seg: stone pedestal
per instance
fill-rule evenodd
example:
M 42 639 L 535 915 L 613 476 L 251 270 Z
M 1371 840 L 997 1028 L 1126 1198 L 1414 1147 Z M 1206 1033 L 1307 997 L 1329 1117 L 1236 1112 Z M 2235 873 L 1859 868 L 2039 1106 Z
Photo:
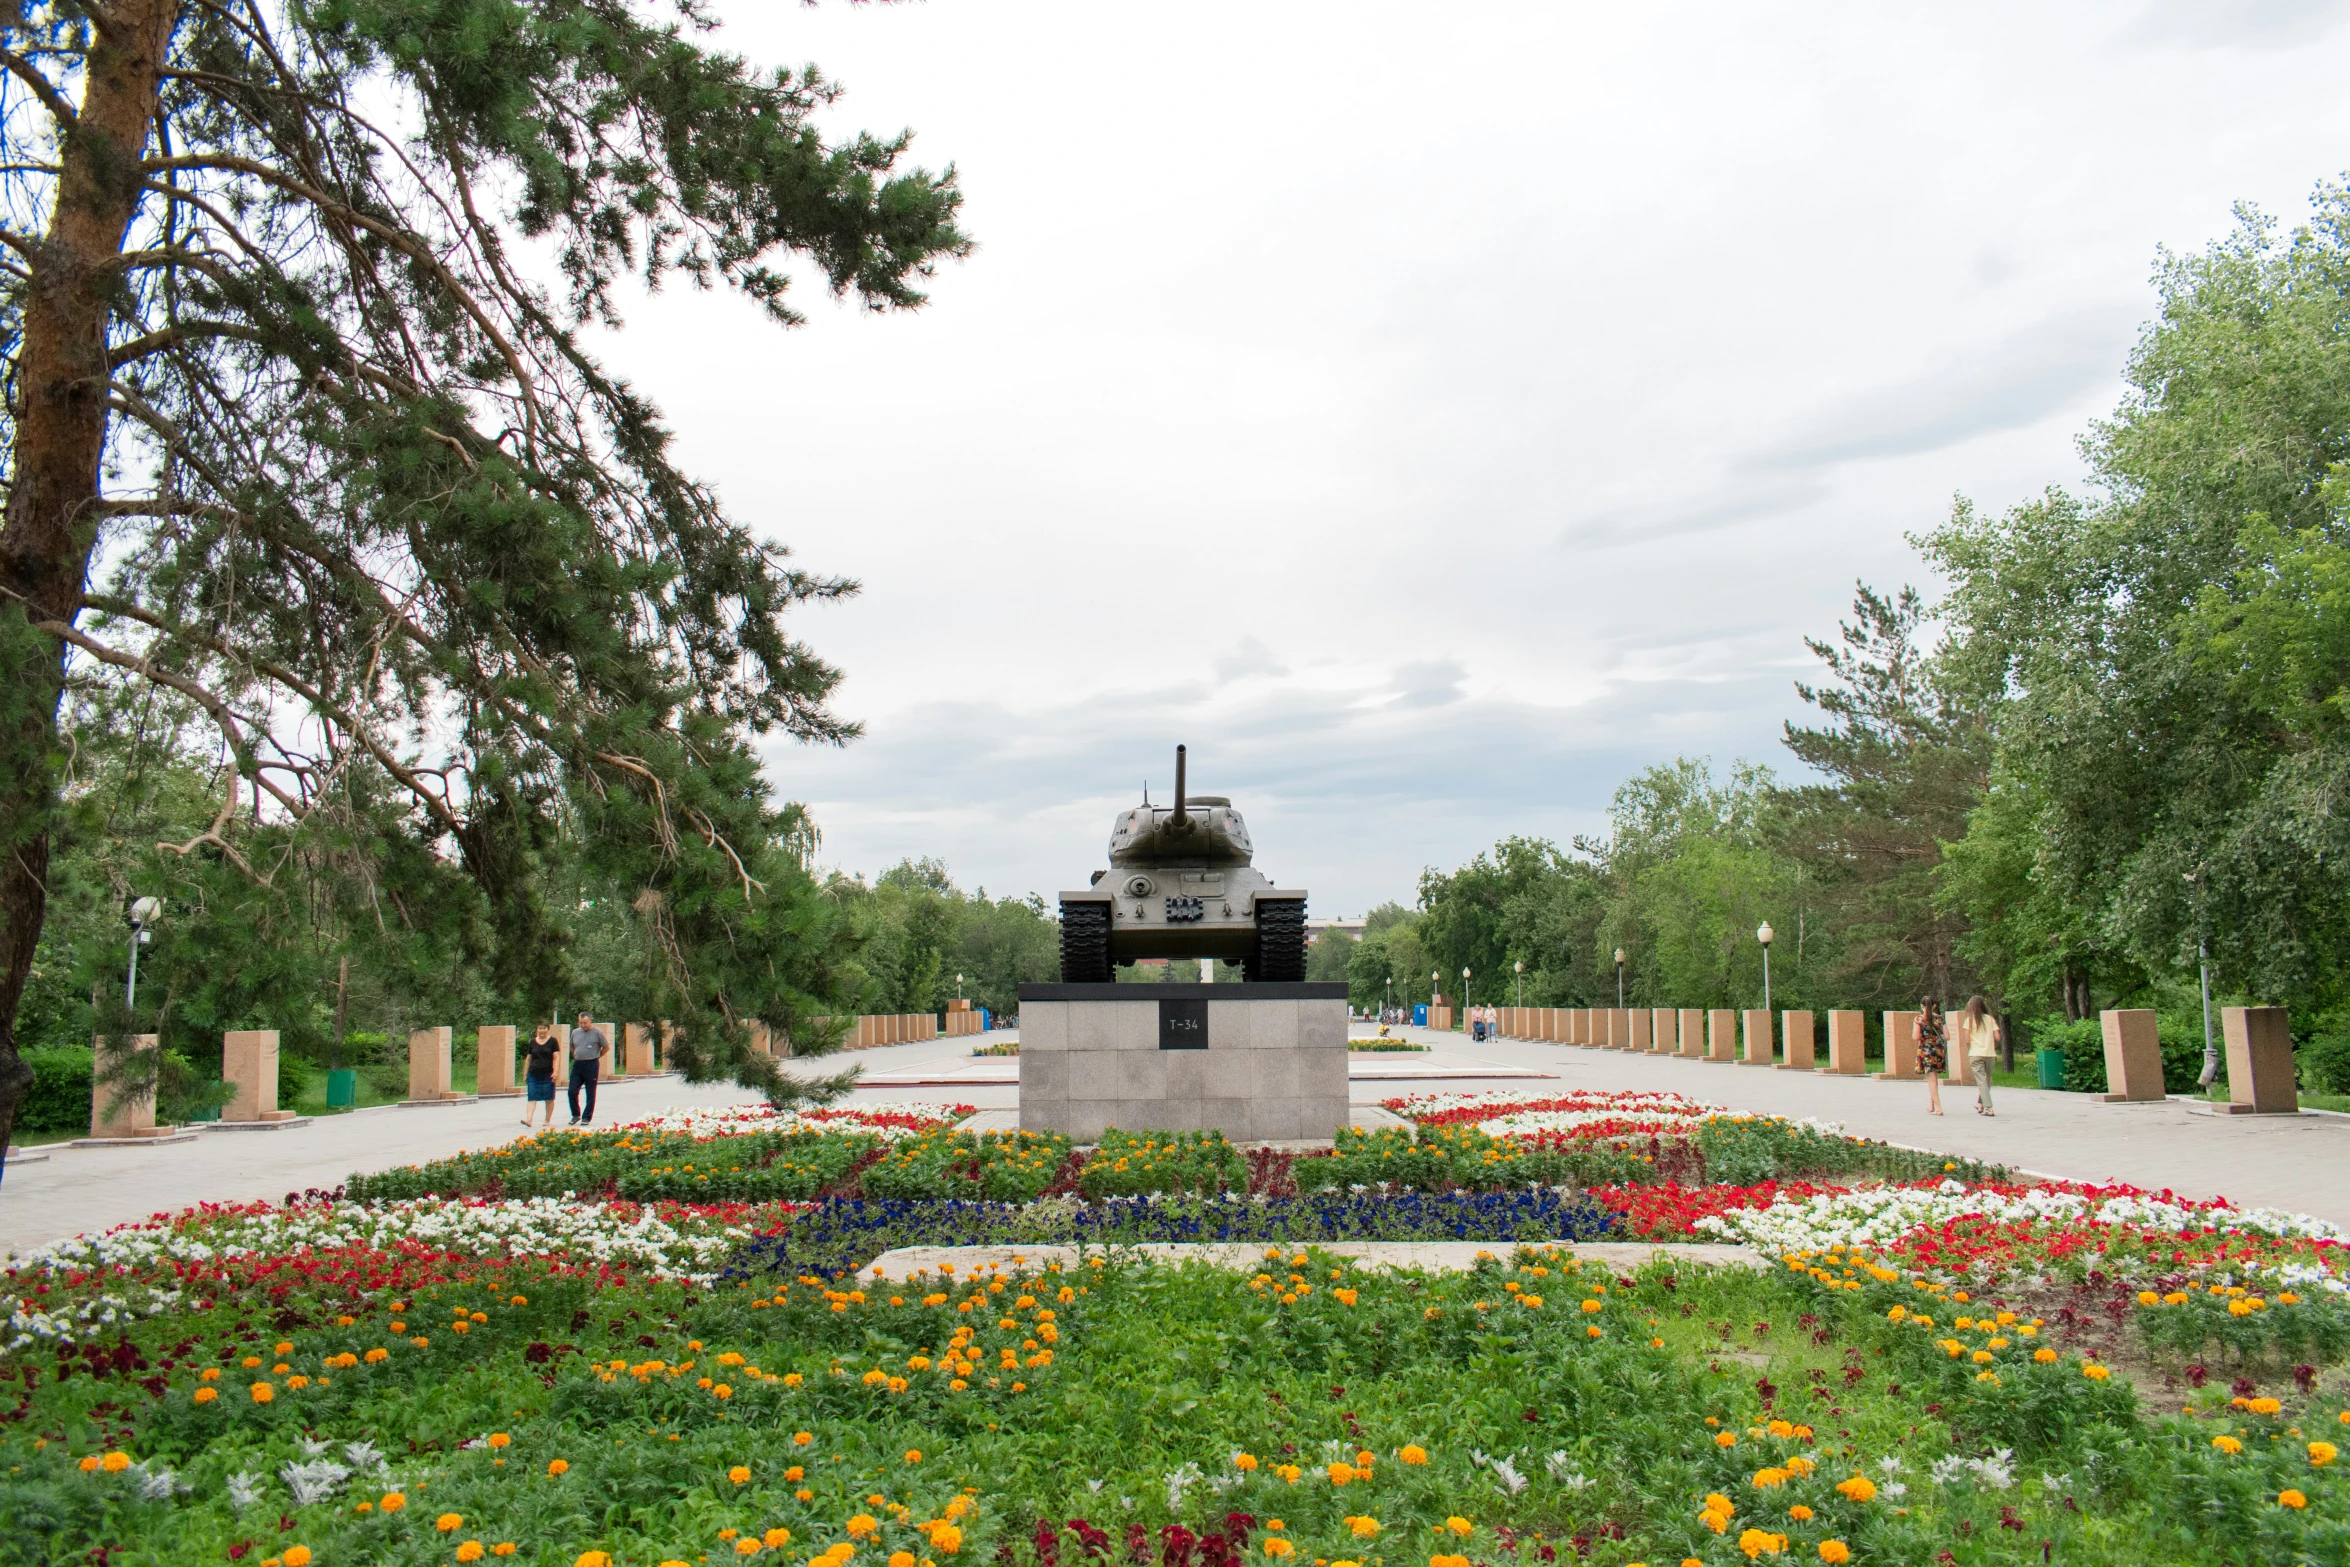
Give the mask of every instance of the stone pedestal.
M 156 1124 L 154 1098 L 151 1086 L 145 1092 L 112 1099 L 104 1082 L 93 1082 L 90 1139 L 112 1141 L 173 1136 L 177 1128 Z M 131 1036 L 125 1044 L 119 1045 L 105 1037 L 93 1038 L 97 1077 L 102 1078 L 119 1053 L 152 1052 L 158 1048 L 159 1036 L 152 1034 Z
M 1916 1032 L 1920 1014 L 1913 1012 L 1888 1012 L 1883 1013 L 1886 1070 L 1873 1075 L 1885 1080 L 1917 1080 L 1921 1078 L 1917 1054 Z
M 2152 1009 L 2105 1010 L 2100 1015 L 2105 1065 L 2110 1090 L 2101 1097 L 2107 1102 L 2153 1102 L 2165 1099 L 2161 1056 L 2157 1031 L 2158 1013 Z
M 1775 1044 L 1771 1011 L 1759 1009 L 1746 1009 L 1741 1016 L 1745 1065 L 1767 1067 L 1775 1064 Z
M 1704 1027 L 1705 1015 L 1701 1009 L 1680 1009 L 1677 1014 L 1678 1018 L 1677 1032 L 1680 1056 L 1698 1060 L 1705 1055 Z
M 476 1041 L 477 1055 L 476 1094 L 480 1097 L 512 1097 L 521 1092 L 516 1085 L 516 1051 L 517 1029 L 511 1025 L 484 1025 L 477 1027 Z
M 1023 1130 L 1060 1132 L 1082 1142 L 1096 1142 L 1104 1130 L 1216 1130 L 1237 1141 L 1328 1141 L 1348 1120 L 1346 985 L 1342 983 L 1294 982 L 1203 986 L 1172 984 L 1038 984 L 1021 986 L 1020 1125 Z
M 1865 1013 L 1857 1010 L 1833 1010 L 1828 1014 L 1829 1032 L 1829 1073 L 1836 1075 L 1867 1076 L 1865 1048 Z
M 409 1083 L 407 1104 L 428 1104 L 460 1101 L 467 1097 L 453 1090 L 453 1029 L 447 1025 L 412 1031 L 409 1042 Z
M 1783 1054 L 1785 1059 L 1779 1064 L 1781 1070 L 1811 1071 L 1815 1065 L 1816 1045 L 1813 1014 L 1809 1011 L 1788 1010 L 1782 1013 Z
M 1634 1009 L 1621 1014 L 1626 1024 L 1626 1039 L 1625 1048 L 1633 1052 L 1648 1053 L 1653 1049 L 1653 1015 L 1648 1009 Z
M 621 1053 L 623 1063 L 622 1070 L 627 1076 L 650 1075 L 655 1071 L 655 1064 L 652 1028 L 649 1024 L 632 1023 L 627 1025 L 624 1047 Z
M 1737 1059 L 1735 1035 L 1736 1013 L 1728 1009 L 1709 1009 L 1706 1014 L 1707 1028 L 1707 1060 L 1716 1063 L 1730 1063 Z
M 2214 1107 L 2223 1114 L 2298 1114 L 2299 1108 L 2287 1009 L 2280 1007 L 2228 1007 L 2222 1011 L 2230 1102 Z
M 610 1048 L 599 1061 L 599 1083 L 626 1079 L 624 1042 L 625 1026 L 615 1023 L 598 1021 L 594 1026 L 602 1034 Z M 567 1084 L 571 1060 L 568 1047 L 569 1028 L 560 1030 L 566 1044 L 560 1058 L 561 1066 L 558 1076 L 559 1084 Z
M 278 1108 L 279 1034 L 277 1030 L 242 1030 L 223 1033 L 223 1080 L 235 1086 L 235 1094 L 221 1112 L 221 1123 L 260 1123 L 295 1119 L 293 1113 Z
M 1619 1008 L 1609 1011 L 1609 1039 L 1611 1048 L 1628 1051 L 1643 1048 L 1634 1038 L 1633 1029 L 1634 1010 Z
M 1650 1009 L 1650 1035 L 1654 1040 L 1654 1051 L 1659 1055 L 1677 1055 L 1680 1050 L 1680 1014 L 1667 1006 Z

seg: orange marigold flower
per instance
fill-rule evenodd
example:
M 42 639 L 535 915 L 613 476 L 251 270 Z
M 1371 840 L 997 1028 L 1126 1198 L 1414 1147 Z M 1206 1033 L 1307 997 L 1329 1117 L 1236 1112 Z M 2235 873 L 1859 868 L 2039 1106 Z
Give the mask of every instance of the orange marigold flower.
M 461 1527 L 463 1520 L 461 1515 L 452 1512 L 439 1515 L 435 1521 L 435 1527 L 439 1532 L 450 1533 Z

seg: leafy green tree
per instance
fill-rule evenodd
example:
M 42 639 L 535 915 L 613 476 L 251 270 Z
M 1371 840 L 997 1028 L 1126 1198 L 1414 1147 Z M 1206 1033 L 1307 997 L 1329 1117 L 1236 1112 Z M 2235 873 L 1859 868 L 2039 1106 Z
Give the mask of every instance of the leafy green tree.
M 433 921 L 450 851 L 479 896 L 491 972 L 519 976 L 552 950 L 543 845 L 560 827 L 578 844 L 580 873 L 622 896 L 656 958 L 633 1011 L 684 1022 L 683 1067 L 789 1090 L 746 1045 L 745 1018 L 790 1024 L 833 994 L 837 915 L 806 874 L 792 815 L 772 802 L 751 743 L 769 731 L 832 744 L 854 733 L 825 706 L 837 675 L 784 629 L 788 611 L 853 589 L 794 567 L 673 463 L 656 410 L 588 353 L 584 329 L 614 324 L 623 277 L 730 286 L 785 325 L 795 268 L 874 309 L 916 306 L 931 266 L 964 251 L 954 177 L 902 167 L 907 137 L 826 140 L 816 124 L 838 91 L 814 71 L 762 72 L 705 44 L 698 10 L 650 20 L 627 0 L 48 0 L 0 15 L 7 199 L 0 215 L 6 498 L 0 553 L 0 1139 L 27 1082 L 14 1027 L 43 927 L 65 752 L 58 717 L 69 669 L 100 664 L 184 696 L 227 758 L 216 812 L 179 848 L 266 884 L 275 829 L 331 843 L 345 876 Z
M 1963 508 L 1924 545 L 1951 581 L 1952 658 L 1998 697 L 1996 789 L 1977 817 L 1999 847 L 1951 885 L 1978 925 L 1991 894 L 2032 915 L 2000 943 L 2002 958 L 2021 971 L 2035 939 L 2092 964 L 2116 994 L 2189 984 L 2204 942 L 2228 991 L 2329 1011 L 2350 991 L 2350 864 L 2339 802 L 2350 764 L 2339 722 L 2346 667 L 2338 611 L 2346 526 L 2338 477 L 2350 449 L 2350 197 L 2331 185 L 2318 192 L 2311 222 L 2290 234 L 2246 208 L 2235 232 L 2198 255 L 2164 255 L 2156 278 L 2161 308 L 2131 357 L 2125 402 L 2086 442 L 2099 493 L 2085 499 L 2053 494 L 1992 519 Z

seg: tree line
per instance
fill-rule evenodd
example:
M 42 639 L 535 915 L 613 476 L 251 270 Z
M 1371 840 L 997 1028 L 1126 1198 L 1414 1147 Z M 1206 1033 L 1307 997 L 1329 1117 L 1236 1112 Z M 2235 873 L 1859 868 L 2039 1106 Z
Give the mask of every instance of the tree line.
M 1470 1000 L 1510 1003 L 1521 979 L 1527 1005 L 1613 1005 L 1622 948 L 1627 998 L 1639 1005 L 1759 1006 L 1764 955 L 1755 928 L 1769 921 L 1774 1005 L 1880 1008 L 1983 992 L 2004 1010 L 2056 1030 L 2115 1005 L 2197 1012 L 2199 966 L 2208 965 L 2216 1003 L 2288 1005 L 2297 1037 L 2334 1039 L 2350 1020 L 2350 196 L 2328 184 L 2291 231 L 2251 209 L 2201 254 L 2162 254 L 2155 274 L 2158 308 L 2128 358 L 2120 404 L 2081 437 L 2089 478 L 1991 515 L 1965 500 L 1910 540 L 1944 586 L 1937 597 L 1858 585 L 1851 618 L 1811 646 L 1823 673 L 1797 690 L 1815 718 L 1785 726 L 1786 776 L 1763 763 L 1681 759 L 1646 770 L 1615 792 L 1605 835 L 1568 844 L 1510 837 L 1456 869 L 1424 873 L 1415 910 L 1385 910 L 1348 959 L 1355 1003 L 1374 1005 L 1385 988 L 1425 1001 L 1431 973 L 1471 969 Z

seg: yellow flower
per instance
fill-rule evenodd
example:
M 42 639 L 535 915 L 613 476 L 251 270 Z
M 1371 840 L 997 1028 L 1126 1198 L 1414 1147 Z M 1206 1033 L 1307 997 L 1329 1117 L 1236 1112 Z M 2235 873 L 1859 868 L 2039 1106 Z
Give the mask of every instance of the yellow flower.
M 2338 1449 L 2332 1444 L 2322 1441 L 2316 1441 L 2308 1444 L 2309 1457 L 2312 1464 L 2318 1466 L 2324 1466 L 2333 1462 L 2338 1455 Z
M 2297 1510 L 2306 1507 L 2306 1497 L 2300 1490 L 2287 1488 L 2281 1492 L 2278 1498 L 2280 1505 Z
M 583 1553 L 575 1560 L 574 1567 L 613 1567 L 612 1560 L 608 1553 L 601 1550 L 590 1550 Z
M 1837 1485 L 1836 1490 L 1853 1502 L 1864 1503 L 1873 1500 L 1877 1492 L 1876 1484 L 1864 1475 L 1856 1474 Z
M 1765 1467 L 1754 1474 L 1751 1483 L 1759 1489 L 1773 1488 L 1784 1484 L 1789 1477 L 1786 1470 L 1776 1467 Z
M 1714 1436 L 1714 1441 L 1717 1446 L 1726 1449 L 1733 1447 L 1736 1443 L 1736 1437 L 1734 1433 L 1727 1431 L 1721 1431 Z
M 312 1559 L 312 1553 L 308 1547 L 296 1544 L 287 1548 L 280 1558 L 286 1567 L 308 1567 Z
M 469 1563 L 479 1560 L 485 1553 L 484 1548 L 478 1540 L 468 1540 L 458 1546 L 454 1558 L 460 1563 Z
M 1368 1516 L 1348 1517 L 1344 1520 L 1354 1535 L 1359 1538 L 1367 1539 L 1376 1537 L 1382 1528 L 1376 1519 Z
M 1327 1466 L 1326 1473 L 1332 1484 L 1336 1486 L 1343 1486 L 1351 1482 L 1357 1474 L 1352 1466 L 1342 1461 L 1334 1461 Z
M 396 1512 L 404 1508 L 406 1501 L 405 1495 L 397 1491 L 386 1494 L 380 1498 L 378 1505 L 383 1512 L 388 1513 Z
M 2055 1363 L 2059 1358 L 2058 1352 L 2045 1346 L 2034 1350 L 2033 1358 L 2036 1363 Z
M 757 1554 L 762 1548 L 758 1539 L 746 1536 L 735 1540 L 735 1551 L 738 1556 L 747 1557 Z
M 887 1567 L 916 1567 L 916 1559 L 912 1552 L 902 1551 L 893 1552 L 889 1558 Z
M 1787 1536 L 1751 1528 L 1742 1532 L 1738 1542 L 1739 1549 L 1752 1561 L 1766 1554 L 1775 1555 L 1783 1553 L 1787 1546 Z
M 2110 1376 L 2110 1370 L 2102 1365 L 2086 1364 L 2083 1368 L 2083 1374 L 2091 1380 L 2102 1381 L 2107 1380 Z
M 862 1540 L 876 1534 L 881 1526 L 876 1519 L 866 1514 L 859 1514 L 852 1517 L 846 1524 L 846 1531 L 855 1539 Z
M 550 1476 L 560 1476 L 568 1471 L 569 1466 L 567 1461 L 559 1457 L 548 1462 L 547 1471 Z
M 907 1449 L 903 1456 L 903 1461 L 909 1464 L 914 1464 L 922 1461 L 923 1455 L 919 1449 Z
M 959 1551 L 962 1538 L 959 1528 L 951 1524 L 940 1524 L 933 1527 L 930 1533 L 932 1548 L 944 1554 L 953 1554 Z
M 1255 1456 L 1246 1452 L 1235 1453 L 1233 1460 L 1234 1467 L 1243 1471 L 1255 1471 L 1258 1467 L 1258 1461 Z
M 257 1382 L 250 1387 L 250 1397 L 255 1404 L 266 1404 L 272 1401 L 275 1390 L 273 1385 L 267 1382 Z
M 1833 1567 L 1849 1562 L 1851 1555 L 1849 1547 L 1843 1541 L 1836 1539 L 1829 1539 L 1821 1542 L 1818 1548 L 1818 1554 L 1822 1562 L 1829 1564 Z
M 1798 1504 L 1788 1509 L 1790 1519 L 1798 1522 L 1809 1521 L 1814 1515 L 1813 1510 L 1804 1505 Z
M 463 1520 L 461 1515 L 452 1512 L 439 1515 L 435 1521 L 435 1527 L 439 1532 L 450 1533 L 461 1527 Z
M 511 1445 L 511 1438 L 508 1433 L 499 1432 L 488 1435 L 487 1445 L 494 1449 L 502 1449 Z
M 1262 1544 L 1263 1555 L 1276 1559 L 1289 1556 L 1294 1553 L 1294 1547 L 1289 1541 L 1277 1537 L 1266 1539 Z
M 2241 1454 L 2243 1447 L 2242 1441 L 2230 1435 L 2221 1435 L 2214 1438 L 2212 1442 L 2213 1447 L 2222 1452 L 2230 1455 Z
M 779 1549 L 789 1544 L 792 1537 L 789 1528 L 775 1527 L 767 1530 L 762 1537 L 762 1543 L 770 1549 Z
M 2149 1290 L 2144 1290 L 2137 1293 L 2137 1300 L 2140 1305 L 2151 1307 L 2161 1304 L 2161 1296 L 2156 1292 Z
M 729 1481 L 738 1485 L 748 1482 L 751 1477 L 751 1470 L 746 1466 L 739 1465 L 728 1468 L 727 1475 Z

